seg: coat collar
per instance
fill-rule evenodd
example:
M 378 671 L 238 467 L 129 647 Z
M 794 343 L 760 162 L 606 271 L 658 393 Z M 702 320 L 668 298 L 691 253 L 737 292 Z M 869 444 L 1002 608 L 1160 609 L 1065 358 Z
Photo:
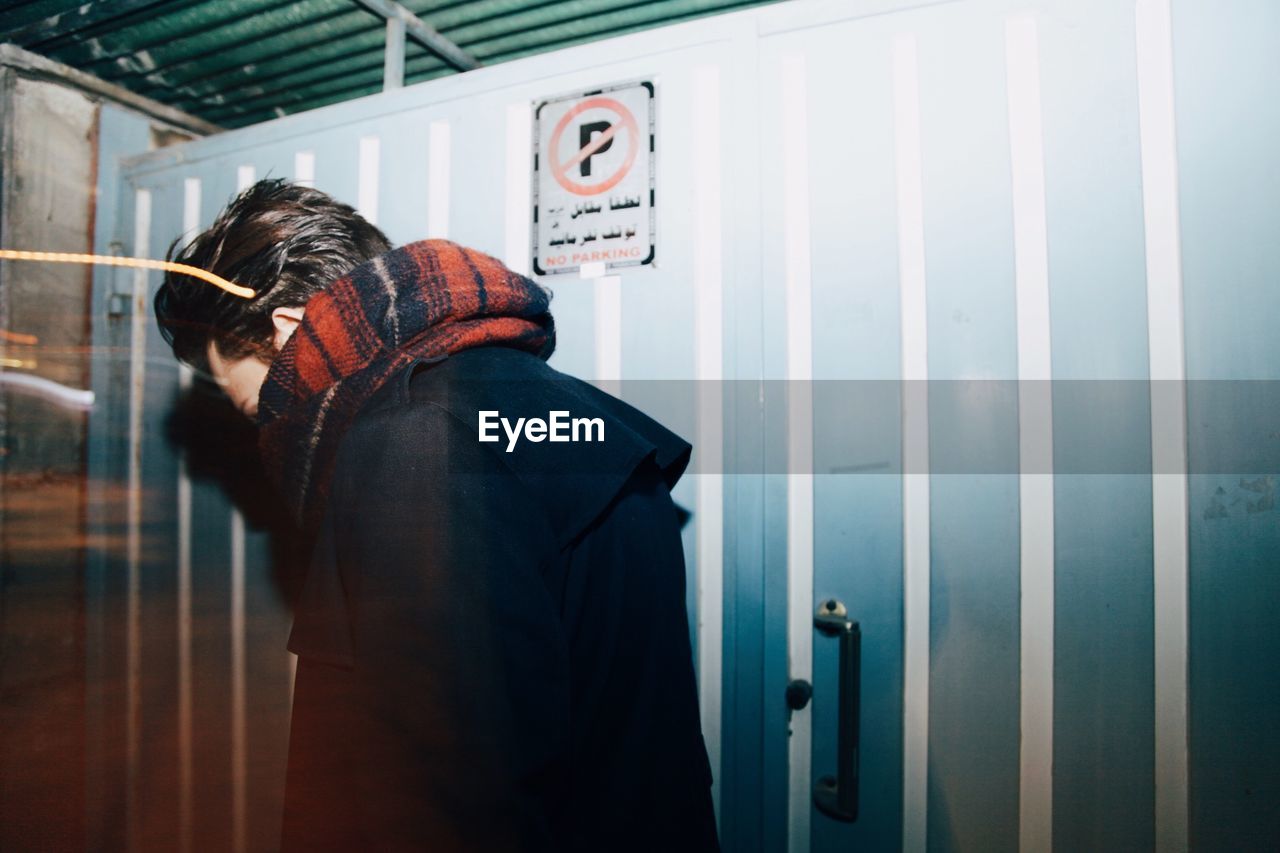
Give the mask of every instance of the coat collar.
M 558 548 L 564 550 L 588 532 L 593 522 L 602 515 L 636 469 L 648 459 L 656 465 L 670 489 L 680 479 L 690 459 L 692 445 L 635 408 L 585 382 L 558 373 L 536 356 L 500 347 L 484 347 L 436 357 L 415 359 L 371 396 L 359 416 L 395 407 L 404 407 L 404 418 L 414 419 L 414 405 L 427 404 L 444 408 L 463 423 L 476 427 L 478 410 L 492 408 L 513 413 L 568 409 L 576 416 L 604 418 L 607 438 L 603 443 L 577 445 L 572 463 L 567 465 L 563 444 L 523 443 L 517 452 L 499 456 L 530 493 L 536 495 Z M 353 661 L 346 592 L 335 554 L 333 507 L 329 507 L 321 524 L 311 562 L 297 600 L 288 650 L 338 666 L 351 666 Z

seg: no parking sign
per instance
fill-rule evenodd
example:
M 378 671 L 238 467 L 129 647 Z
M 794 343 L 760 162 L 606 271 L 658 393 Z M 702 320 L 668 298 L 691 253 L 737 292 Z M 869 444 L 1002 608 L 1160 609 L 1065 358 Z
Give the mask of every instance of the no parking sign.
M 534 110 L 533 209 L 532 246 L 534 272 L 540 275 L 573 272 L 584 264 L 603 263 L 606 268 L 652 264 L 656 253 L 654 213 L 655 89 L 652 83 L 644 80 L 538 102 Z

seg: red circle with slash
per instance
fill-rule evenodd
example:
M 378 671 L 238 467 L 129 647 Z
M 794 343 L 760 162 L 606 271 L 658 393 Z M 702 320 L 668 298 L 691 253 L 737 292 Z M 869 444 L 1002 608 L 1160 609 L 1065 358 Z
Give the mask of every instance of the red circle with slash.
M 593 195 L 607 190 L 619 183 L 628 172 L 635 159 L 638 148 L 639 132 L 634 118 L 624 105 L 612 98 L 596 97 L 582 101 L 565 114 L 555 127 L 551 136 L 549 161 L 552 174 L 560 185 L 570 192 L 580 195 Z M 630 136 L 630 146 L 626 157 L 620 168 L 610 177 L 598 184 L 586 185 L 575 181 L 568 177 L 568 170 L 590 156 L 616 134 L 620 127 L 626 129 Z M 612 125 L 609 130 L 593 139 L 587 146 L 563 163 L 558 159 L 559 145 L 563 133 L 574 117 L 591 108 L 607 109 L 618 114 L 621 121 Z

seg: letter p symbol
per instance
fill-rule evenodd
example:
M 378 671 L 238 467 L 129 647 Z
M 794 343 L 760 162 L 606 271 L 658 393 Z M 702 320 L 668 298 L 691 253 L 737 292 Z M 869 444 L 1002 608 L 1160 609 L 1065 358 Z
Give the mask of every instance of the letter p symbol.
M 598 121 L 581 125 L 579 131 L 580 136 L 579 145 L 580 151 L 590 143 L 594 135 L 606 133 L 613 125 L 607 121 Z M 610 149 L 613 143 L 612 137 L 605 141 L 602 146 L 583 159 L 580 163 L 580 175 L 588 178 L 591 174 L 591 159 L 598 154 L 602 154 Z

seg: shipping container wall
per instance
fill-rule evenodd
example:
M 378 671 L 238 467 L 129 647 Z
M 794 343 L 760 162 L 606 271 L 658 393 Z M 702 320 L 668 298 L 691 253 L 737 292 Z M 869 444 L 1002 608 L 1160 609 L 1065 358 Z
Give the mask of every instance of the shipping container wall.
M 238 189 L 269 175 L 307 182 L 354 205 L 398 242 L 446 236 L 530 272 L 534 103 L 638 79 L 656 87 L 656 261 L 597 277 L 547 276 L 559 331 L 555 367 L 614 388 L 695 441 L 696 461 L 674 496 L 693 516 L 686 530 L 691 625 L 725 850 L 1262 849 L 1280 835 L 1280 689 L 1277 685 L 1276 442 L 1280 115 L 1274 103 L 1280 11 L 1264 0 L 873 2 L 812 0 L 726 15 L 482 69 L 136 157 L 101 192 L 109 203 L 99 247 L 152 256 L 206 226 Z M 121 832 L 259 847 L 274 843 L 293 661 L 285 650 L 288 594 L 307 556 L 284 536 L 239 427 L 210 421 L 160 339 L 148 308 L 158 275 L 125 273 L 94 282 L 129 297 L 99 340 L 130 353 L 129 370 L 91 420 L 99 469 L 111 472 L 124 558 L 108 574 L 127 689 L 106 712 L 124 735 L 119 781 Z M 814 622 L 843 612 L 861 646 L 828 637 Z M 848 775 L 836 770 L 852 752 L 860 778 L 851 822 Z

